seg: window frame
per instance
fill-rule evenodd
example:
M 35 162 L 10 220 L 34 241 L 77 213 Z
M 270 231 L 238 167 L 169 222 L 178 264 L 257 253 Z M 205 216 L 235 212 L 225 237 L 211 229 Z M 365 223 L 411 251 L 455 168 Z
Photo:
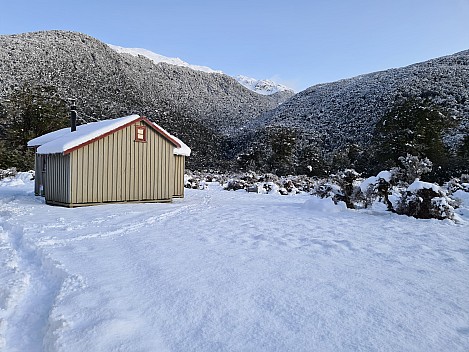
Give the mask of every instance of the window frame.
M 147 127 L 142 125 L 136 125 L 135 132 L 135 141 L 138 142 L 144 143 L 147 142 Z M 140 138 L 139 135 L 139 131 L 143 131 L 143 138 Z

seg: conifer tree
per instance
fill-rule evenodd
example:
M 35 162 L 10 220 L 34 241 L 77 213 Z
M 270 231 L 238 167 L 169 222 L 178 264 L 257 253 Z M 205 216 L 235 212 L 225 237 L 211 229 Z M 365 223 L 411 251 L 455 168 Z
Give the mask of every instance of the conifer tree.
M 66 100 L 59 97 L 56 89 L 48 86 L 37 86 L 25 84 L 21 88 L 14 92 L 3 102 L 0 111 L 0 124 L 2 127 L 0 130 L 0 168 L 16 167 L 20 170 L 25 170 L 33 168 L 34 164 L 34 151 L 27 149 L 27 142 L 37 136 L 68 126 L 68 109 Z

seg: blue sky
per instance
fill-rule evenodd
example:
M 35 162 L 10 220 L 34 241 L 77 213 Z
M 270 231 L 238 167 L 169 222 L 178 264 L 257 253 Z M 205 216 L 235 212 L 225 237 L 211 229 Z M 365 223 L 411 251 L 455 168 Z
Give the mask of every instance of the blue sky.
M 399 67 L 469 49 L 469 0 L 354 0 L 281 0 L 201 0 L 197 1 L 169 0 L 135 0 L 131 1 L 87 0 L 76 1 L 58 0 L 0 0 L 0 35 L 42 30 L 59 29 L 83 32 L 108 43 L 126 47 L 140 47 L 171 57 L 178 57 L 192 64 L 208 66 L 231 75 L 242 74 L 257 78 L 271 78 L 299 90 L 313 85 L 394 67 Z

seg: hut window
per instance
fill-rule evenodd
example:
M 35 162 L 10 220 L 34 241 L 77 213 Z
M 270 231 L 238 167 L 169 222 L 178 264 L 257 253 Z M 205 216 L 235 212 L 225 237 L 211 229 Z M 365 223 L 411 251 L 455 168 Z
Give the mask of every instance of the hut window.
M 144 126 L 136 126 L 136 133 L 135 140 L 141 142 L 146 142 L 146 127 Z

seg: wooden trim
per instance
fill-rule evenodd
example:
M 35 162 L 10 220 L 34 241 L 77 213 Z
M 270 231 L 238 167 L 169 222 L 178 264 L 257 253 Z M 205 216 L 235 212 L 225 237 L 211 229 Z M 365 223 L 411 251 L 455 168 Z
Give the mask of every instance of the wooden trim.
M 147 142 L 147 127 L 144 125 L 135 125 L 135 139 L 133 139 L 137 142 L 143 142 L 143 143 Z M 139 131 L 143 131 L 143 137 L 141 140 L 139 137 Z
M 141 117 L 142 121 L 143 121 L 152 127 L 152 129 L 153 129 L 158 132 L 162 135 L 178 148 L 181 148 L 181 145 L 168 134 L 168 133 L 157 126 L 145 117 L 143 116 Z
M 98 140 L 110 135 L 131 125 L 139 122 L 143 121 L 153 129 L 162 135 L 174 145 L 178 148 L 182 147 L 178 142 L 173 139 L 168 133 L 158 127 L 144 116 L 142 116 L 121 126 L 99 136 L 89 140 L 76 146 L 66 150 L 62 153 L 65 155 L 92 143 Z

